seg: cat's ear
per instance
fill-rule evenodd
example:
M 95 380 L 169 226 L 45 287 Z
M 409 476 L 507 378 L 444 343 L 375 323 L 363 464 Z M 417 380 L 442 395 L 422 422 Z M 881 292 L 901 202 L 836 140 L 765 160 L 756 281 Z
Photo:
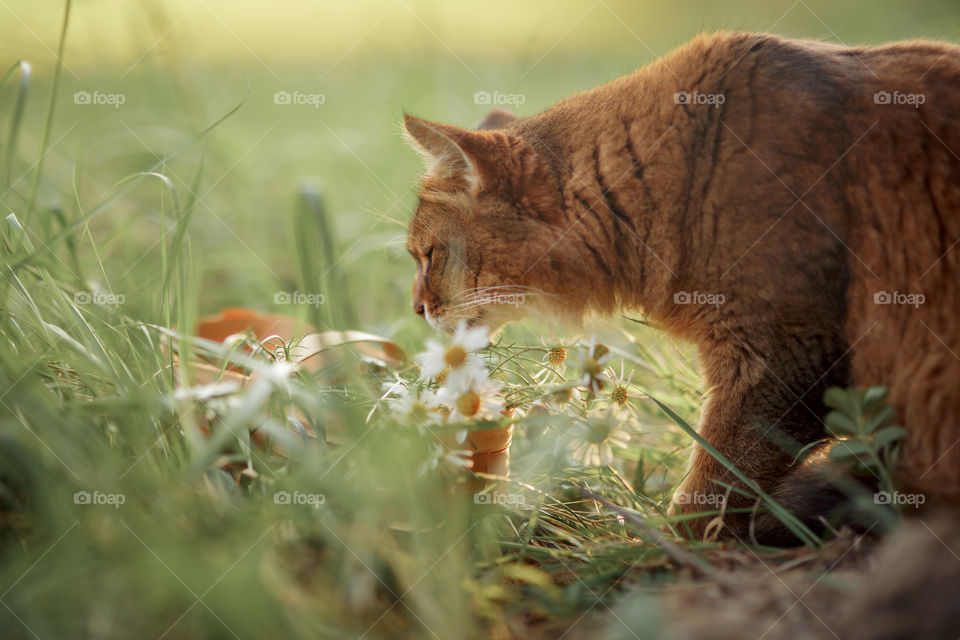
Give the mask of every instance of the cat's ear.
M 493 145 L 488 133 L 468 130 L 448 125 L 430 122 L 405 114 L 405 130 L 414 147 L 426 156 L 428 172 L 442 177 L 463 180 L 474 194 L 478 193 L 483 181 L 483 171 L 482 166 L 493 152 Z
M 502 109 L 494 109 L 477 125 L 476 129 L 480 130 L 497 129 L 506 127 L 519 119 L 516 115 L 509 111 Z

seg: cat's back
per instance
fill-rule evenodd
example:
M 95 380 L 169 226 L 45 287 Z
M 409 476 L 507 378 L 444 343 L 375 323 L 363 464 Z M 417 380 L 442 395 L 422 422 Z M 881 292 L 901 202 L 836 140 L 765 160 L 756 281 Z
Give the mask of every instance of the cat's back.
M 752 107 L 787 113 L 803 107 L 813 116 L 819 108 L 841 116 L 839 109 L 867 112 L 885 104 L 914 106 L 917 99 L 930 110 L 956 113 L 960 102 L 960 48 L 950 43 L 920 40 L 898 42 L 884 45 L 852 47 L 822 41 L 789 39 L 769 34 L 745 32 L 720 32 L 701 35 L 634 72 L 561 100 L 528 124 L 542 129 L 544 120 L 575 135 L 580 120 L 600 111 L 627 117 L 664 114 L 676 107 L 719 106 L 733 117 L 739 108 Z M 704 109 L 700 114 L 689 108 L 680 111 L 687 117 L 710 115 Z M 764 115 L 753 110 L 751 116 Z M 682 103 L 688 96 L 692 102 Z

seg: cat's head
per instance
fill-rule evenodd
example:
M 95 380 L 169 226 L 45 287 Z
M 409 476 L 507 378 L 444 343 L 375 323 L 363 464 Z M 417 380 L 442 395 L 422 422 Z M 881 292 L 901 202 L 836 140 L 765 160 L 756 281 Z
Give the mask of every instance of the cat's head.
M 560 241 L 565 233 L 561 186 L 548 158 L 517 132 L 515 117 L 500 111 L 492 113 L 479 130 L 469 130 L 405 116 L 405 129 L 414 146 L 426 157 L 427 170 L 421 181 L 420 199 L 408 231 L 408 249 L 418 267 L 413 292 L 413 309 L 433 326 L 450 332 L 460 321 L 495 328 L 533 313 L 563 309 L 561 284 L 567 275 L 557 266 L 564 261 Z

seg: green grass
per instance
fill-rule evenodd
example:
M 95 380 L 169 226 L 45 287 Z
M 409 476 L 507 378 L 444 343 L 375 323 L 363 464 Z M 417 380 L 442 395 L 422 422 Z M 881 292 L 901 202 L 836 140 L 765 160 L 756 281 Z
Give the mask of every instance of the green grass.
M 466 475 L 441 464 L 425 471 L 441 431 L 400 419 L 381 401 L 383 381 L 416 377 L 412 365 L 388 370 L 362 364 L 344 348 L 321 373 L 274 380 L 267 360 L 244 360 L 261 379 L 227 401 L 198 399 L 188 368 L 173 367 L 172 350 L 184 361 L 224 356 L 223 348 L 177 333 L 201 316 L 233 305 L 294 314 L 323 328 L 359 329 L 385 336 L 415 354 L 430 333 L 408 307 L 412 266 L 402 244 L 419 165 L 398 133 L 401 111 L 469 126 L 485 113 L 471 98 L 478 89 L 525 94 L 524 114 L 629 70 L 654 57 L 628 34 L 604 47 L 560 46 L 535 64 L 540 52 L 453 55 L 442 45 L 391 50 L 364 44 L 318 79 L 317 64 L 284 62 L 276 76 L 248 56 L 226 63 L 165 44 L 132 68 L 118 60 L 72 68 L 63 38 L 46 44 L 67 53 L 62 69 L 45 50 L 14 51 L 0 89 L 4 136 L 0 153 L 0 308 L 0 629 L 10 638 L 345 638 L 506 637 L 527 627 L 550 638 L 613 605 L 623 580 L 654 586 L 669 582 L 680 560 L 661 541 L 665 504 L 680 479 L 704 392 L 689 348 L 627 318 L 563 336 L 536 322 L 512 328 L 486 353 L 511 402 L 525 413 L 535 398 L 570 386 L 579 373 L 575 357 L 594 333 L 616 352 L 610 368 L 633 374 L 623 426 L 627 439 L 608 465 L 586 466 L 569 452 L 603 422 L 597 412 L 613 405 L 607 391 L 591 402 L 551 403 L 550 418 L 518 417 L 505 491 L 517 499 L 508 505 L 474 504 Z M 689 9 L 642 33 L 663 51 L 707 26 L 764 28 L 742 10 L 729 16 Z M 894 38 L 900 16 L 892 8 L 874 29 L 849 20 L 844 38 Z M 533 380 L 552 345 L 567 344 L 571 362 L 547 384 Z M 824 37 L 823 28 L 798 8 L 778 31 Z M 275 91 L 323 93 L 322 106 L 274 104 Z M 901 36 L 947 34 L 937 15 L 907 23 Z M 275 304 L 276 292 L 323 294 L 320 306 Z M 124 95 L 121 106 L 76 104 L 77 92 Z M 279 491 L 325 497 L 322 506 L 276 504 Z M 656 631 L 663 621 L 641 603 L 637 634 Z M 310 429 L 338 443 L 301 437 L 289 415 L 295 407 Z M 277 456 L 252 440 L 250 428 L 282 445 L 288 457 Z M 78 491 L 101 497 L 116 504 L 77 504 Z M 586 498 L 585 490 L 604 497 L 625 515 Z M 154 31 L 162 33 L 177 17 L 154 17 Z M 91 22 L 81 4 L 70 21 Z M 683 544 L 695 554 L 716 544 Z M 14 63 L 32 51 L 38 60 Z

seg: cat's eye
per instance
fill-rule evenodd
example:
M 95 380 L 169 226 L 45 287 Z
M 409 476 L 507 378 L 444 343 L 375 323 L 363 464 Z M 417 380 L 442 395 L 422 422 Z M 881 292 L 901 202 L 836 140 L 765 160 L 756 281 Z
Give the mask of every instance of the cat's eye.
M 432 262 L 432 259 L 434 251 L 434 247 L 431 247 L 424 252 L 424 256 L 426 260 L 426 265 L 424 270 L 424 274 L 425 273 L 429 272 Z

